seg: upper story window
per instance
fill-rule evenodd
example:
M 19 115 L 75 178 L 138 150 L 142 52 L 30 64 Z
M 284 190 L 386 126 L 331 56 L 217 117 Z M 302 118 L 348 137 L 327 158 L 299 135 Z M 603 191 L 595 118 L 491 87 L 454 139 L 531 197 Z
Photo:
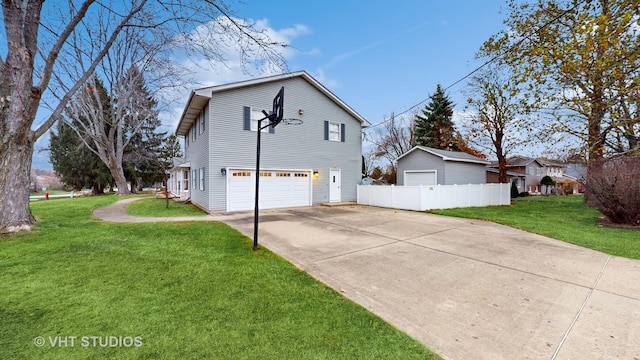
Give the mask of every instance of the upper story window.
M 262 112 L 262 110 L 257 108 L 244 107 L 244 124 L 243 126 L 244 130 L 257 131 L 259 122 L 262 119 L 266 116 Z M 270 126 L 265 126 L 268 124 L 268 120 L 264 120 L 261 125 L 263 126 L 262 132 L 275 133 L 275 129 Z
M 536 168 L 536 176 L 541 176 L 541 170 L 540 168 Z
M 529 168 L 528 166 L 528 175 L 533 175 L 534 173 L 534 168 L 530 166 Z
M 338 123 L 330 122 L 329 125 L 329 140 L 334 141 L 340 141 L 341 138 L 340 133 L 340 124 Z
M 325 121 L 324 124 L 324 139 L 327 140 L 339 142 L 345 142 L 345 124 L 335 122 Z
M 251 111 L 251 131 L 257 131 L 259 124 L 259 120 L 263 119 L 266 116 L 261 112 L 263 111 L 259 110 L 252 108 Z M 262 129 L 262 132 L 268 132 L 270 127 L 266 127 Z M 261 125 L 264 127 L 268 122 L 268 120 L 264 120 Z
M 205 128 L 205 124 L 206 118 L 204 108 L 203 110 L 200 114 L 198 120 L 199 134 L 201 134 L 204 132 Z
M 191 135 L 193 143 L 194 142 L 196 141 L 196 135 L 197 129 L 196 131 L 197 123 L 194 123 L 191 127 L 190 131 L 192 136 Z

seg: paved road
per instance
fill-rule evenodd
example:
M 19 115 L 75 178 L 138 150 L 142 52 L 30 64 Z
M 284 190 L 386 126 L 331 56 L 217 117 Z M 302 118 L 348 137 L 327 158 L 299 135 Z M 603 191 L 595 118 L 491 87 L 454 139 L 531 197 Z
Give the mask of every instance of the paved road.
M 625 359 L 640 360 L 640 261 L 616 257 L 492 223 L 372 207 L 351 206 L 338 208 L 313 207 L 262 211 L 260 225 L 261 244 L 429 346 L 447 359 Z M 253 232 L 253 213 L 218 213 L 206 218 L 225 222 L 252 238 Z

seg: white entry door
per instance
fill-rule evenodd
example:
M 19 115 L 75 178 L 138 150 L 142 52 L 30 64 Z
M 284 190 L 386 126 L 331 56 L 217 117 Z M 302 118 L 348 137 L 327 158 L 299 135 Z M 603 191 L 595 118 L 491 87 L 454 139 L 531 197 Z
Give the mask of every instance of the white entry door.
M 330 202 L 341 202 L 341 169 L 330 169 L 330 175 L 329 179 L 330 183 L 329 190 L 330 190 L 329 199 Z

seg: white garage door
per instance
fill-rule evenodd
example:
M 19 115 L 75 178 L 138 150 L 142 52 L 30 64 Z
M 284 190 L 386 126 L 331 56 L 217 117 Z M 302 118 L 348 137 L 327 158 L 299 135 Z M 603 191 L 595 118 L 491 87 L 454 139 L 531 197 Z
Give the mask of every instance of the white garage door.
M 262 209 L 303 206 L 309 206 L 312 204 L 311 195 L 311 171 L 265 170 L 260 171 L 260 183 L 259 206 Z M 227 198 L 227 211 L 237 211 L 254 209 L 255 181 L 255 170 L 239 169 L 229 169 L 227 173 L 228 175 Z
M 404 177 L 404 186 L 417 186 L 421 185 L 428 186 L 435 185 L 437 184 L 436 171 L 435 170 L 431 171 L 406 171 Z

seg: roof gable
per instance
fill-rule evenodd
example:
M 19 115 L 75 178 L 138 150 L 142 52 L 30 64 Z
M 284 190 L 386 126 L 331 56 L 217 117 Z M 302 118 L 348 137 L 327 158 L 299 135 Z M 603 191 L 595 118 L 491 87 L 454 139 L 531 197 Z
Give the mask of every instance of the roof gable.
M 218 92 L 247 87 L 299 77 L 305 80 L 317 90 L 328 98 L 344 110 L 360 123 L 363 128 L 369 127 L 371 124 L 362 116 L 305 71 L 294 72 L 242 81 L 226 84 L 207 87 L 196 89 L 192 91 L 183 112 L 176 130 L 176 135 L 185 136 L 197 117 L 203 106 Z
M 475 163 L 487 165 L 491 162 L 463 152 L 450 151 L 421 146 L 416 146 L 399 157 L 395 160 L 397 161 L 401 159 L 407 155 L 415 151 L 423 151 L 430 154 L 437 156 L 441 158 L 445 161 L 455 161 L 462 162 Z
M 527 166 L 533 162 L 535 162 L 541 167 L 543 166 L 542 165 L 537 159 L 533 158 L 519 156 L 515 156 L 507 160 L 507 162 L 506 166 L 509 167 L 514 167 Z

